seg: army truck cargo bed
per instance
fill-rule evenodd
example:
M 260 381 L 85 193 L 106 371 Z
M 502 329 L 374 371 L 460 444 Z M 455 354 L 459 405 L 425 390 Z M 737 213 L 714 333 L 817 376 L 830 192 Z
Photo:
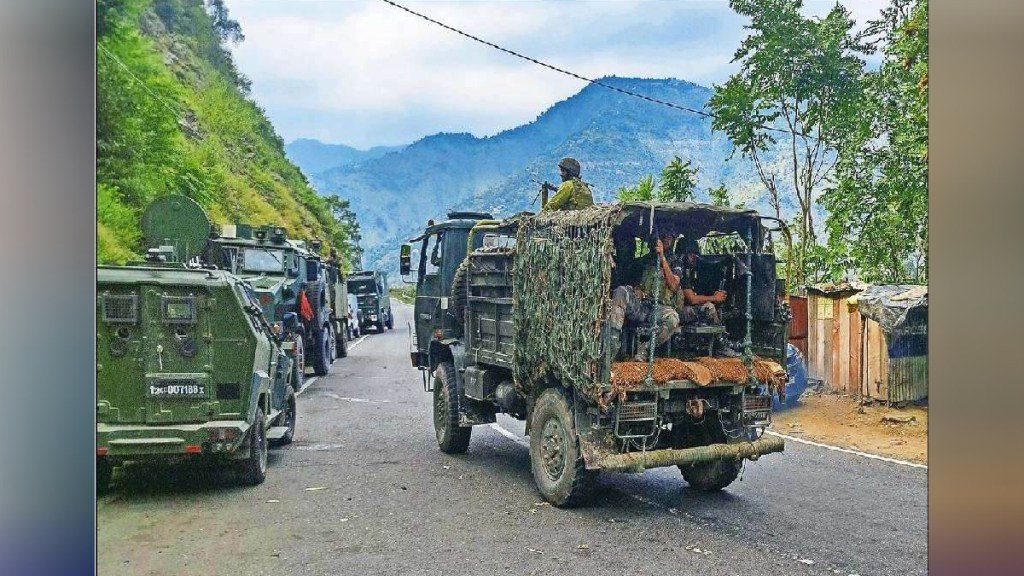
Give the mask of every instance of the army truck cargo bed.
M 745 461 L 784 450 L 781 438 L 763 435 L 771 420 L 772 395 L 783 395 L 786 381 L 785 360 L 789 315 L 770 242 L 773 228 L 755 212 L 686 203 L 634 203 L 597 206 L 577 211 L 524 214 L 498 222 L 486 214 L 456 213 L 412 241 L 421 241 L 412 364 L 424 371 L 424 388 L 433 393 L 435 430 L 439 447 L 447 453 L 465 452 L 474 426 L 492 423 L 500 412 L 526 421 L 533 475 L 542 497 L 558 506 L 584 503 L 599 471 L 638 472 L 654 467 L 677 466 L 690 486 L 703 490 L 721 490 L 737 478 Z M 411 245 L 404 245 L 401 258 L 403 275 L 411 271 Z

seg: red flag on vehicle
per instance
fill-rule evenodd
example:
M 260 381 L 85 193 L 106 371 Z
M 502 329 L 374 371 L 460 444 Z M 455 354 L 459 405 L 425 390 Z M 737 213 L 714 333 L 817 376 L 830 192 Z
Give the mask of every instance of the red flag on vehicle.
M 298 299 L 298 309 L 300 317 L 307 322 L 312 320 L 314 316 L 314 313 L 304 290 L 300 292 Z

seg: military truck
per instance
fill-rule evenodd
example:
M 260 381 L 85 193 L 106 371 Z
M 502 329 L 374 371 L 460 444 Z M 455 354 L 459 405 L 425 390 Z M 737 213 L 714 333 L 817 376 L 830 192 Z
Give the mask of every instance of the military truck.
M 692 488 L 711 491 L 724 488 L 737 478 L 745 461 L 785 449 L 781 438 L 762 434 L 771 421 L 772 394 L 784 394 L 788 317 L 784 304 L 784 282 L 776 279 L 776 261 L 767 241 L 776 229 L 752 211 L 685 203 L 627 203 L 563 212 L 526 213 L 498 222 L 485 213 L 450 213 L 448 221 L 430 225 L 417 239 L 420 243 L 412 365 L 422 370 L 424 389 L 433 394 L 434 427 L 439 448 L 448 454 L 467 451 L 473 426 L 493 423 L 498 412 L 526 421 L 533 478 L 542 497 L 558 507 L 584 503 L 600 471 L 637 472 L 656 467 L 677 466 Z M 728 292 L 728 300 L 720 305 L 721 325 L 684 324 L 674 336 L 641 361 L 629 360 L 642 342 L 656 344 L 659 316 L 650 312 L 658 302 L 645 300 L 645 320 L 628 322 L 613 339 L 610 318 L 613 291 L 620 286 L 636 285 L 645 265 L 653 266 L 653 239 L 665 233 L 704 242 L 695 289 L 706 295 L 720 288 Z M 724 337 L 741 343 L 742 357 L 722 357 L 713 344 Z M 404 244 L 399 262 L 403 277 L 411 272 L 412 245 Z M 721 246 L 734 246 L 729 252 L 714 253 Z
M 115 466 L 131 461 L 199 459 L 236 467 L 243 484 L 260 484 L 266 476 L 269 445 L 285 445 L 294 438 L 297 412 L 296 390 L 302 378 L 286 350 L 294 345 L 287 336 L 301 327 L 291 313 L 276 327 L 269 323 L 251 287 L 228 271 L 185 265 L 205 243 L 209 224 L 201 208 L 187 197 L 173 196 L 152 204 L 143 217 L 143 231 L 150 248 L 146 262 L 97 267 L 97 385 L 97 487 L 106 490 Z
M 323 245 L 317 239 L 309 242 L 288 238 L 285 228 L 279 226 L 257 227 L 236 224 L 220 226 L 220 232 L 212 235 L 201 257 L 202 262 L 227 270 L 247 281 L 253 288 L 268 320 L 277 322 L 287 313 L 296 313 L 303 327 L 294 352 L 302 374 L 307 364 L 312 366 L 315 375 L 326 376 L 335 358 L 347 356 L 347 331 L 346 281 L 335 259 L 325 261 L 320 254 Z
M 386 272 L 364 270 L 352 272 L 349 276 L 347 284 L 349 293 L 354 294 L 358 300 L 358 304 L 361 315 L 360 332 L 371 326 L 378 332 L 383 332 L 385 328 L 393 329 L 393 316 Z

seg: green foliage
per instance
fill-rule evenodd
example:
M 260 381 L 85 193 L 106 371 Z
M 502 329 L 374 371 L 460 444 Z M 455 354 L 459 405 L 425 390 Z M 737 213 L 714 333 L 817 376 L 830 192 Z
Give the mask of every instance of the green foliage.
M 884 45 L 884 57 L 879 70 L 865 74 L 863 92 L 855 114 L 836 119 L 836 131 L 841 134 L 835 184 L 820 200 L 829 213 L 826 224 L 829 232 L 828 248 L 823 258 L 832 277 L 836 278 L 853 268 L 866 281 L 896 283 L 926 283 L 928 247 L 928 41 L 927 0 L 893 0 L 880 19 L 869 24 L 864 35 L 870 46 Z
M 683 162 L 680 157 L 674 156 L 671 162 L 663 169 L 658 189 L 657 199 L 661 201 L 678 202 L 693 202 L 696 189 L 696 177 L 699 169 L 692 166 L 690 160 Z
M 179 192 L 198 200 L 216 223 L 283 224 L 293 237 L 323 238 L 348 258 L 358 249 L 358 225 L 354 216 L 316 194 L 300 171 L 284 157 L 283 143 L 261 108 L 248 98 L 248 81 L 236 71 L 224 43 L 242 41 L 241 29 L 220 1 L 168 0 L 129 1 L 101 0 L 97 3 L 97 188 L 98 262 L 122 262 L 140 251 L 138 226 L 142 209 L 156 197 Z
M 783 205 L 791 198 L 799 209 L 795 241 L 787 234 L 788 278 L 794 287 L 805 284 L 810 268 L 806 258 L 817 242 L 813 210 L 814 200 L 834 167 L 836 134 L 831 130 L 835 125 L 833 117 L 851 115 L 859 96 L 863 62 L 859 56 L 867 51 L 851 33 L 853 22 L 847 10 L 838 4 L 822 19 L 805 18 L 799 13 L 803 3 L 799 0 L 731 0 L 730 5 L 737 13 L 750 18 L 749 33 L 733 57 L 741 69 L 723 85 L 717 86 L 708 106 L 715 115 L 712 128 L 725 132 L 733 143 L 734 149 L 753 162 L 758 176 L 768 191 L 770 204 L 780 219 Z M 767 157 L 769 150 L 782 141 L 788 144 L 784 163 L 772 164 Z
M 634 187 L 621 187 L 616 194 L 616 199 L 620 202 L 649 201 L 674 202 L 690 202 L 694 201 L 698 168 L 692 166 L 690 159 L 685 162 L 675 155 L 668 165 L 662 170 L 660 183 L 656 185 L 653 175 L 643 176 Z
M 653 199 L 655 187 L 653 176 L 647 175 L 639 180 L 636 186 L 620 188 L 617 193 L 617 198 L 619 202 L 649 201 Z

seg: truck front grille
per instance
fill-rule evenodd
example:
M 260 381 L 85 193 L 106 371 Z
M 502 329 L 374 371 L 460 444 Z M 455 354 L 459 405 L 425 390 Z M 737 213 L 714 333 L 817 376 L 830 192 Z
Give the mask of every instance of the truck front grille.
M 759 412 L 770 411 L 772 406 L 772 400 L 770 396 L 766 395 L 754 395 L 748 394 L 744 396 L 743 405 L 743 412 Z
M 657 416 L 657 402 L 627 402 L 621 404 L 618 408 L 618 421 L 624 421 L 654 420 Z
M 136 323 L 138 319 L 138 299 L 137 295 L 112 295 L 108 294 L 103 296 L 102 301 L 102 318 L 105 323 Z

